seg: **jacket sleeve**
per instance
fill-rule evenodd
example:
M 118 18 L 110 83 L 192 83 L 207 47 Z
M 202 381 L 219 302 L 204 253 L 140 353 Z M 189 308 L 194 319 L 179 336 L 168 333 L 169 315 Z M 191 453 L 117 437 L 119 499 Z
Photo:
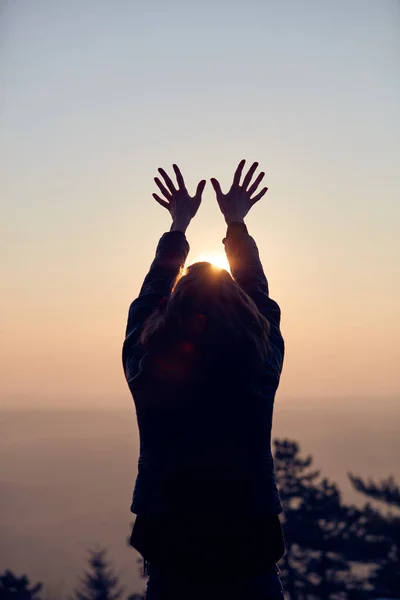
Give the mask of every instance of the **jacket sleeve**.
M 280 374 L 283 365 L 284 353 L 284 341 L 281 334 L 280 327 L 281 312 L 279 306 L 269 295 L 269 288 L 267 279 L 264 273 L 256 243 L 248 233 L 245 223 L 231 223 L 228 228 L 226 237 L 223 241 L 233 277 L 243 290 L 254 302 L 260 311 L 267 319 L 270 325 L 270 332 L 269 341 L 272 352 L 272 361 L 276 370 Z
M 139 362 L 143 354 L 143 349 L 140 343 L 140 336 L 144 322 L 157 307 L 164 298 L 168 298 L 178 275 L 185 262 L 190 247 L 183 232 L 177 231 L 166 233 L 162 236 L 158 244 L 155 258 L 152 263 L 149 271 L 145 278 L 138 297 L 130 305 L 122 354 L 123 367 L 128 383 L 136 374 L 139 366 Z

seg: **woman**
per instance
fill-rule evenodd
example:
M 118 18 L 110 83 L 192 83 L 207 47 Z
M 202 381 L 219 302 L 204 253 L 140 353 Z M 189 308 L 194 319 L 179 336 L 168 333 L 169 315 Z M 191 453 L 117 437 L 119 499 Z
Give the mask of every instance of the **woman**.
M 123 355 L 124 372 L 135 402 L 140 436 L 140 455 L 131 511 L 137 515 L 130 542 L 142 555 L 148 573 L 147 600 L 207 599 L 276 600 L 284 598 L 276 564 L 285 552 L 279 515 L 282 509 L 275 481 L 271 444 L 273 404 L 283 364 L 284 344 L 280 331 L 280 308 L 269 296 L 268 285 L 253 238 L 248 234 L 244 219 L 251 207 L 266 194 L 267 187 L 256 193 L 265 173 L 261 173 L 251 182 L 259 163 L 254 163 L 240 184 L 244 163 L 243 159 L 237 168 L 230 191 L 223 195 L 219 182 L 211 179 L 218 203 L 228 225 L 224 243 L 232 275 L 207 263 L 196 263 L 181 274 L 190 247 L 184 233 L 200 206 L 205 180 L 200 181 L 193 197 L 189 196 L 180 169 L 174 164 L 178 187 L 163 169 L 158 169 L 163 179 L 154 179 L 163 196 L 152 194 L 158 203 L 170 211 L 172 218 L 171 230 L 161 237 L 154 260 L 137 299 L 130 306 Z

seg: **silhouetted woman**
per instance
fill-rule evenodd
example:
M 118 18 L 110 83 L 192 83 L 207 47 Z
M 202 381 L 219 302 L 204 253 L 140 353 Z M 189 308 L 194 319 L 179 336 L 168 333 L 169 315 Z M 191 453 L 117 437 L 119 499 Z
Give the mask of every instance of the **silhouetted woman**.
M 282 509 L 275 481 L 271 444 L 273 404 L 283 364 L 284 344 L 280 331 L 280 308 L 271 298 L 255 242 L 248 234 L 244 218 L 254 203 L 266 194 L 267 187 L 256 193 L 265 173 L 261 173 L 251 184 L 258 163 L 254 163 L 240 184 L 244 160 L 238 166 L 229 193 L 223 194 L 217 180 L 211 180 L 220 207 L 228 227 L 224 243 L 232 275 L 205 262 L 195 263 L 182 273 L 189 248 L 185 233 L 200 204 L 206 181 L 199 182 L 194 198 L 188 195 L 180 170 L 174 165 L 178 188 L 164 170 L 159 168 L 162 178 L 155 181 L 164 198 L 153 194 L 157 202 L 169 210 L 173 221 L 171 230 L 160 238 L 154 260 L 137 299 L 130 306 L 123 355 L 125 375 L 135 402 L 140 436 L 140 455 L 131 511 L 137 515 L 130 543 L 143 555 L 148 576 L 147 600 L 235 600 L 275 600 L 284 599 L 276 564 L 285 552 L 279 515 Z

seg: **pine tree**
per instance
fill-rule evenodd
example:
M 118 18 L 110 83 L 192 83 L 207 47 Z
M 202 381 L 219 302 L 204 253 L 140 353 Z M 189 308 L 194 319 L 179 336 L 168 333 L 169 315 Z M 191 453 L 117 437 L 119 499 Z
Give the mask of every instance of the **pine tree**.
M 42 588 L 42 583 L 38 583 L 31 587 L 29 579 L 25 574 L 19 577 L 15 575 L 12 571 L 6 570 L 0 577 L 0 600 L 40 600 L 38 595 Z
M 349 473 L 349 478 L 355 489 L 369 498 L 382 503 L 390 511 L 386 515 L 380 514 L 380 524 L 381 530 L 387 538 L 389 546 L 386 551 L 382 553 L 370 578 L 370 581 L 376 593 L 382 596 L 400 598 L 400 513 L 393 514 L 390 509 L 400 510 L 400 487 L 391 476 L 377 483 L 370 479 L 366 481 L 359 477 Z M 370 506 L 366 504 L 366 510 Z
M 371 509 L 368 515 L 355 507 L 344 505 L 338 486 L 325 478 L 321 478 L 319 471 L 312 468 L 312 456 L 301 458 L 299 446 L 296 442 L 288 440 L 275 440 L 275 467 L 278 484 L 284 507 L 282 518 L 286 545 L 286 553 L 280 564 L 284 586 L 290 600 L 301 600 L 305 598 L 346 599 L 350 597 L 360 599 L 368 597 L 368 584 L 354 574 L 353 563 L 374 563 L 376 559 L 387 547 L 387 541 L 375 520 L 376 529 L 375 537 L 370 530 L 370 542 L 366 547 L 365 540 L 366 531 L 365 523 L 371 524 L 376 516 Z
M 274 440 L 274 451 L 275 471 L 284 508 L 282 519 L 285 537 L 286 552 L 280 564 L 281 574 L 286 592 L 291 600 L 300 600 L 302 591 L 306 582 L 306 556 L 299 542 L 299 534 L 302 535 L 301 514 L 302 500 L 307 490 L 319 475 L 319 471 L 311 471 L 312 457 L 300 458 L 299 453 L 299 447 L 296 442 L 288 440 Z
M 114 573 L 108 562 L 105 558 L 106 552 L 105 548 L 97 551 L 93 550 L 89 550 L 90 556 L 89 560 L 90 570 L 85 571 L 84 575 L 81 580 L 81 589 L 75 591 L 75 600 L 119 600 L 123 594 L 123 589 L 119 584 L 118 578 Z
M 377 484 L 371 479 L 367 482 L 361 478 L 350 473 L 348 475 L 353 486 L 362 493 L 376 500 L 383 502 L 388 506 L 400 509 L 400 487 L 394 480 L 393 476 L 391 476 Z

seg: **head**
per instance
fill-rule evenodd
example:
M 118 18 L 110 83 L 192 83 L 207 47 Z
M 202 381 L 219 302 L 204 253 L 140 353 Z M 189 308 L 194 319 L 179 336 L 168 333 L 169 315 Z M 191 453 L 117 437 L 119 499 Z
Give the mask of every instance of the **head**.
M 167 302 L 150 316 L 144 326 L 141 338 L 142 343 L 150 349 L 167 350 L 180 344 L 184 351 L 195 355 L 204 366 L 219 368 L 225 366 L 230 369 L 244 370 L 250 373 L 261 364 L 267 353 L 268 344 L 269 324 L 265 317 L 261 314 L 252 300 L 240 287 L 226 270 L 218 268 L 207 262 L 199 262 L 191 265 L 183 276 L 179 277 Z

